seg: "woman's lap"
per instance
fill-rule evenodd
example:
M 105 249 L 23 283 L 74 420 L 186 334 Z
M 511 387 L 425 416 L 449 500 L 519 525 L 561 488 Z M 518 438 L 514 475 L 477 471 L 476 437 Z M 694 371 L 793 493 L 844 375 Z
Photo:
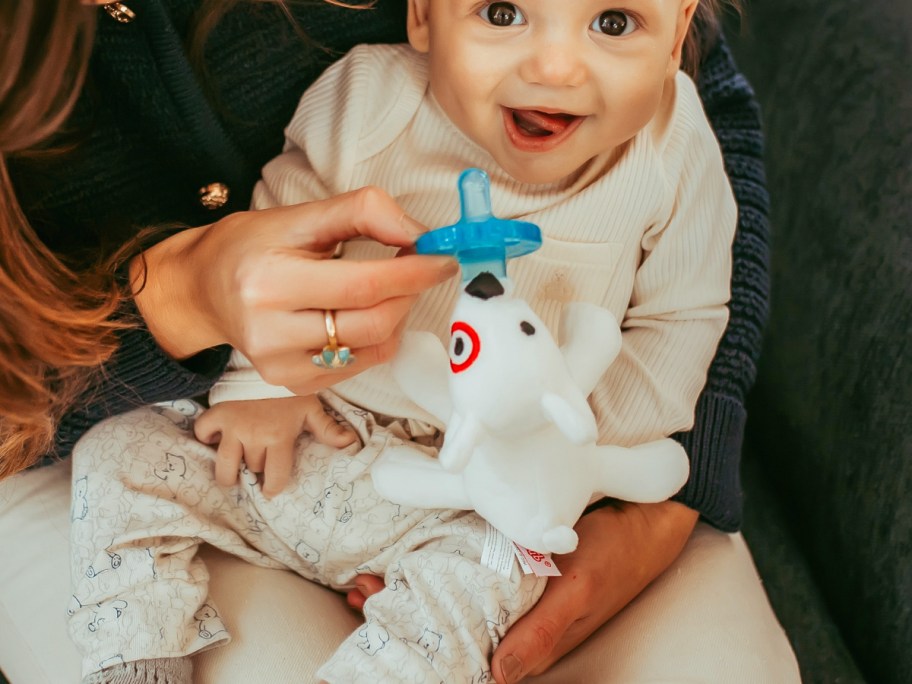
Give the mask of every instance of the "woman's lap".
M 800 681 L 797 662 L 790 645 L 770 606 L 742 535 L 727 535 L 701 522 L 682 554 L 672 566 L 631 604 L 549 673 L 529 681 L 538 684 L 572 682 L 622 683 L 701 682 L 716 684 L 786 684 Z
M 677 563 L 621 614 L 546 675 L 529 681 L 544 684 L 572 681 L 589 682 L 799 682 L 795 657 L 769 606 L 746 546 L 739 535 L 725 535 L 701 524 Z M 70 596 L 68 558 L 70 467 L 63 463 L 0 482 L 0 548 L 4 549 L 0 572 L 0 667 L 13 684 L 69 683 L 79 680 L 80 659 L 67 634 L 65 611 Z M 259 568 L 207 548 L 203 554 L 211 573 L 212 594 L 234 637 L 231 644 L 195 657 L 198 683 L 304 681 L 361 620 L 345 607 L 344 598 L 286 572 Z

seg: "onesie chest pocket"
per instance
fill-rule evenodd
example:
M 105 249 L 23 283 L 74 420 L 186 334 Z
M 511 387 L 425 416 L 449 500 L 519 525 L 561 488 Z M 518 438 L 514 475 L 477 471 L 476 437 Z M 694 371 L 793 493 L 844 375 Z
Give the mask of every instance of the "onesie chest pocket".
M 630 290 L 625 294 L 611 290 L 626 289 L 624 283 L 632 284 L 636 266 L 632 256 L 629 269 L 623 263 L 624 244 L 615 242 L 588 243 L 563 241 L 546 238 L 540 250 L 511 262 L 510 268 L 512 277 L 517 285 L 517 294 L 528 302 L 554 332 L 562 307 L 569 302 L 587 302 L 611 308 L 618 295 L 628 299 Z M 618 269 L 631 270 L 628 277 Z

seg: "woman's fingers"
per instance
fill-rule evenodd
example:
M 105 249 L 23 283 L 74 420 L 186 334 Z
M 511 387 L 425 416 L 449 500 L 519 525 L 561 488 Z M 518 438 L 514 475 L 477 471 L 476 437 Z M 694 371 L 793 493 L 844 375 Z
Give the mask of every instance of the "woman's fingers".
M 293 311 L 305 309 L 365 309 L 391 298 L 415 295 L 453 277 L 458 271 L 458 263 L 452 258 L 441 256 L 412 255 L 362 261 L 339 259 L 310 260 L 290 251 L 275 254 L 248 265 L 239 278 L 238 286 L 244 305 L 251 308 Z M 309 287 L 291 285 L 296 283 L 310 283 Z
M 290 234 L 300 247 L 317 251 L 331 250 L 338 242 L 360 236 L 368 237 L 387 245 L 404 247 L 412 244 L 428 229 L 407 215 L 387 193 L 376 187 L 365 187 L 329 199 L 281 208 L 276 211 L 286 211 L 293 227 Z
M 356 359 L 343 368 L 326 369 L 312 363 L 313 352 L 298 352 L 285 355 L 281 363 L 272 358 L 265 368 L 275 370 L 261 371 L 262 376 L 272 375 L 273 380 L 267 380 L 271 384 L 283 386 L 298 395 L 306 395 L 328 388 L 353 377 L 374 366 L 388 362 L 395 356 L 399 343 L 399 337 L 388 339 L 381 344 L 359 348 L 352 348 L 351 353 Z
M 379 347 L 392 343 L 392 352 L 398 347 L 398 341 L 404 329 L 408 315 L 417 297 L 413 295 L 389 299 L 369 309 L 359 310 L 342 309 L 335 311 L 334 318 L 338 343 L 354 348 Z M 325 334 L 325 320 L 322 321 Z M 387 361 L 387 357 L 383 355 L 382 360 Z
M 398 337 L 392 337 L 381 344 L 362 348 L 353 348 L 352 352 L 356 358 L 354 362 L 343 368 L 328 370 L 318 367 L 312 363 L 310 353 L 291 352 L 278 359 L 271 359 L 268 365 L 258 369 L 262 377 L 272 384 L 281 385 L 298 395 L 306 395 L 332 386 L 354 376 L 375 365 L 388 362 L 395 354 L 399 343 Z M 267 380 L 267 375 L 275 377 L 276 381 Z
M 305 381 L 318 374 L 330 372 L 331 384 L 352 373 L 360 372 L 373 365 L 388 361 L 396 351 L 401 333 L 414 298 L 404 297 L 385 301 L 375 307 L 365 310 L 339 311 L 334 314 L 337 344 L 348 347 L 357 358 L 348 368 L 328 371 L 312 365 L 311 357 L 321 351 L 328 341 L 324 312 L 311 310 L 292 313 L 284 312 L 271 312 L 262 316 L 259 324 L 248 329 L 246 338 L 238 341 L 237 346 L 251 361 L 266 382 L 276 385 L 286 386 L 303 395 L 313 393 L 314 389 L 298 392 L 298 388 L 306 388 Z
M 418 294 L 455 275 L 459 266 L 449 258 L 409 254 L 395 258 L 360 261 L 327 258 L 340 241 L 362 236 L 399 248 L 409 247 L 426 229 L 408 217 L 390 197 L 376 188 L 366 188 L 323 201 L 234 214 L 206 227 L 185 230 L 158 243 L 131 264 L 136 304 L 160 347 L 178 360 L 219 345 L 229 344 L 245 354 L 268 382 L 307 394 L 390 358 L 396 349 L 399 330 Z M 328 342 L 322 311 L 335 310 L 338 344 L 348 346 L 358 357 L 353 370 L 331 371 L 314 367 L 309 359 Z

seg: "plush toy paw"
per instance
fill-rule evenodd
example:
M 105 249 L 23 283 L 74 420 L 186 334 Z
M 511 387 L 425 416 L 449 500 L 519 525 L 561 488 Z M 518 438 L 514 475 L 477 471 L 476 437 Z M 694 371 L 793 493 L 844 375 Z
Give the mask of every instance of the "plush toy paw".
M 578 542 L 578 536 L 572 528 L 565 526 L 558 526 L 544 532 L 542 536 L 546 552 L 552 553 L 563 554 L 570 553 L 576 549 Z

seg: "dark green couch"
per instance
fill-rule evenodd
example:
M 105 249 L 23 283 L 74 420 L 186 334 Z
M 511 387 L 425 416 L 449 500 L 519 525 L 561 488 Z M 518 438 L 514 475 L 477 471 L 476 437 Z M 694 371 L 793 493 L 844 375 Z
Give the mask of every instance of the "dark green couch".
M 796 649 L 805 682 L 912 683 L 912 3 L 908 0 L 756 0 L 748 5 L 746 20 L 729 32 L 739 64 L 753 83 L 764 110 L 773 238 L 771 315 L 756 388 L 751 396 L 743 479 L 746 498 L 745 533 L 774 606 Z

